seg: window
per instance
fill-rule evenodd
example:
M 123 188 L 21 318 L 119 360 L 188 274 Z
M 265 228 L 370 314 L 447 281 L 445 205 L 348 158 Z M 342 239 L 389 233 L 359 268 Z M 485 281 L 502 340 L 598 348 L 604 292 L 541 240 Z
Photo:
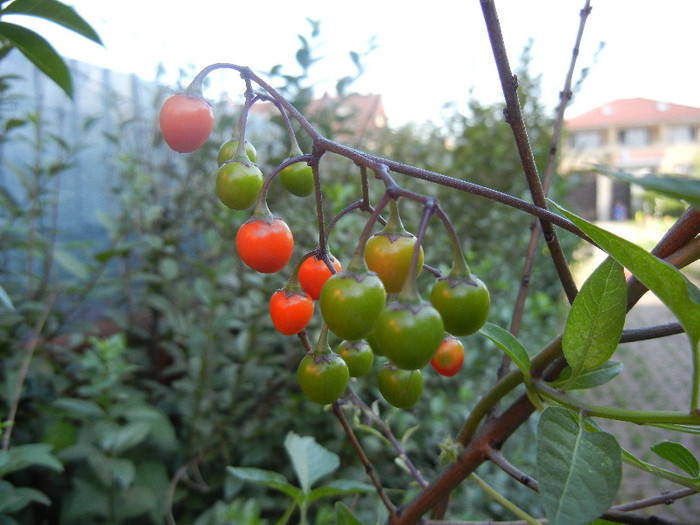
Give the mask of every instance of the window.
M 647 128 L 630 128 L 628 129 L 620 130 L 618 133 L 618 143 L 622 145 L 633 146 L 639 146 L 651 144 L 651 131 Z
M 602 146 L 602 139 L 600 131 L 580 131 L 572 133 L 570 140 L 571 147 L 576 148 L 594 148 Z
M 666 142 L 669 144 L 680 144 L 694 142 L 697 140 L 697 128 L 689 125 L 676 125 L 670 126 L 666 129 Z

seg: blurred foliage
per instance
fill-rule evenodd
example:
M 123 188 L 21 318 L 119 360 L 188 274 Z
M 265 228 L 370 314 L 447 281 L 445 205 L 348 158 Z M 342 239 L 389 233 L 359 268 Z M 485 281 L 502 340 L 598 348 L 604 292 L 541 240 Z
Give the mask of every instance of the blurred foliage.
M 295 369 L 305 350 L 297 338 L 279 336 L 267 315 L 269 296 L 285 282 L 287 273 L 263 275 L 247 270 L 235 254 L 234 234 L 249 213 L 228 211 L 217 200 L 212 187 L 217 147 L 228 138 L 238 115 L 223 103 L 216 104 L 217 128 L 208 144 L 185 158 L 166 153 L 155 122 L 145 122 L 146 135 L 138 148 L 124 142 L 120 128 L 110 137 L 114 146 L 112 191 L 120 212 L 100 217 L 110 241 L 108 248 L 58 243 L 52 218 L 58 205 L 55 181 L 75 153 L 76 146 L 45 138 L 35 141 L 36 160 L 14 170 L 24 192 L 18 197 L 0 186 L 0 278 L 6 299 L 0 307 L 0 355 L 4 362 L 0 384 L 8 408 L 18 382 L 22 388 L 9 451 L 28 446 L 42 446 L 22 469 L 1 473 L 8 490 L 36 489 L 24 495 L 27 504 L 0 510 L 3 523 L 162 523 L 170 507 L 178 522 L 201 525 L 271 523 L 284 512 L 289 499 L 227 475 L 225 466 L 254 467 L 293 477 L 293 467 L 284 458 L 284 436 L 289 432 L 312 436 L 340 458 L 337 477 L 366 483 L 365 472 L 332 415 L 305 400 L 297 387 Z M 502 105 L 486 106 L 472 100 L 465 115 L 450 108 L 442 125 L 412 125 L 397 130 L 379 129 L 362 140 L 372 152 L 527 198 L 527 188 L 509 126 L 503 122 Z M 530 233 L 522 213 L 484 199 L 414 180 L 398 180 L 405 187 L 437 196 L 459 233 L 471 268 L 490 286 L 493 305 L 489 321 L 507 328 Z M 482 337 L 465 338 L 467 353 L 464 370 L 451 380 L 426 370 L 426 393 L 414 410 L 397 411 L 380 402 L 375 406 L 428 479 L 440 468 L 440 454 L 480 395 L 494 380 L 501 353 Z M 542 253 L 533 273 L 522 340 L 532 352 L 560 328 L 560 291 L 546 253 Z M 315 248 L 318 234 L 312 197 L 301 200 L 282 191 L 275 181 L 267 198 L 272 211 L 287 220 L 295 235 L 295 258 Z M 361 196 L 358 168 L 346 160 L 325 157 L 321 163 L 326 220 Z M 541 169 L 549 146 L 550 121 L 539 102 L 538 81 L 530 76 L 527 49 L 517 74 L 533 147 Z M 409 475 L 380 437 L 362 429 L 362 415 L 355 413 L 359 437 L 382 480 L 390 480 L 391 490 L 415 492 Z M 279 67 L 273 73 L 301 109 L 315 96 L 309 74 L 319 25 L 311 21 L 312 35 L 300 36 L 301 48 L 296 57 L 303 75 L 283 75 Z M 343 217 L 331 231 L 330 250 L 343 262 L 348 262 L 367 216 L 358 212 Z M 460 489 L 451 508 L 462 518 L 505 517 L 504 512 L 468 489 Z M 431 223 L 425 245 L 426 263 L 447 271 L 451 264 L 452 248 L 438 221 Z M 278 146 L 281 134 L 267 130 L 251 137 L 268 172 L 289 150 Z M 345 500 L 367 524 L 386 518 L 375 494 Z M 13 132 L 41 124 L 42 115 L 30 115 L 20 122 L 5 122 L 4 143 L 41 136 Z M 74 321 L 73 312 L 90 300 L 100 305 L 103 319 L 86 327 Z M 313 115 L 319 130 L 330 135 L 344 131 L 332 109 Z M 531 428 L 525 424 L 513 455 L 532 462 Z M 353 388 L 370 403 L 380 398 L 373 381 L 353 380 Z M 322 524 L 334 514 L 332 502 L 318 502 L 309 514 Z M 421 213 L 408 205 L 401 211 L 406 228 L 415 231 Z M 526 493 L 508 496 L 527 510 L 534 505 Z M 503 473 L 493 471 L 492 484 L 509 493 Z M 313 341 L 321 325 L 318 314 L 307 332 Z M 63 154 L 54 157 L 45 141 L 57 142 Z M 364 52 L 351 55 L 360 74 Z M 18 376 L 24 362 L 30 363 L 25 381 Z M 341 94 L 347 93 L 351 81 L 341 79 Z M 152 103 L 158 108 L 166 94 L 165 88 Z M 420 286 L 425 294 L 429 276 L 424 272 Z M 372 193 L 380 190 L 380 182 L 371 180 Z M 554 184 L 555 197 L 565 189 Z

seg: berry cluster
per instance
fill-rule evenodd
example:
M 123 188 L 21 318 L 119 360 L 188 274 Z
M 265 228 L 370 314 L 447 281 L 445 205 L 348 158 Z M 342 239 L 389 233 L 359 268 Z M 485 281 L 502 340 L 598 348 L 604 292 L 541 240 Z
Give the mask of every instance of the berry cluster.
M 489 292 L 483 282 L 471 273 L 449 221 L 432 199 L 424 199 L 424 218 L 417 236 L 407 232 L 402 222 L 397 201 L 404 196 L 390 180 L 390 187 L 373 212 L 356 249 L 346 268 L 328 251 L 323 234 L 317 248 L 309 252 L 298 261 L 286 285 L 272 294 L 269 313 L 275 328 L 283 335 L 302 334 L 313 317 L 317 301 L 324 323 L 315 349 L 309 348 L 299 365 L 297 375 L 301 390 L 312 401 L 322 404 L 333 403 L 344 393 L 350 377 L 361 377 L 371 370 L 375 356 L 383 356 L 388 360 L 377 375 L 378 387 L 385 400 L 395 407 L 407 408 L 418 402 L 423 390 L 422 370 L 429 362 L 440 375 L 453 376 L 461 369 L 464 358 L 464 346 L 458 337 L 474 334 L 486 322 L 490 305 Z M 294 195 L 303 198 L 319 191 L 319 179 L 309 155 L 302 154 L 290 125 L 288 129 L 292 144 L 289 157 L 266 178 L 256 165 L 257 151 L 245 138 L 245 120 L 251 104 L 264 95 L 252 95 L 249 89 L 237 136 L 224 143 L 219 150 L 215 190 L 223 205 L 236 210 L 254 208 L 252 215 L 239 229 L 236 236 L 236 249 L 242 261 L 253 270 L 263 273 L 278 273 L 291 259 L 294 246 L 293 234 L 285 221 L 271 213 L 266 200 L 267 188 L 271 180 L 278 176 L 283 186 Z M 160 124 L 164 139 L 173 150 L 184 153 L 196 150 L 207 140 L 213 128 L 214 115 L 211 107 L 201 95 L 201 88 L 194 82 L 187 92 L 173 95 L 165 101 L 160 114 Z M 416 278 L 424 267 L 424 254 L 421 242 L 427 220 L 437 212 L 450 232 L 454 249 L 453 267 L 446 276 L 431 268 L 436 277 L 427 301 L 417 290 Z M 388 206 L 388 217 L 381 231 L 371 234 L 372 230 Z M 328 331 L 343 341 L 333 351 L 328 344 Z

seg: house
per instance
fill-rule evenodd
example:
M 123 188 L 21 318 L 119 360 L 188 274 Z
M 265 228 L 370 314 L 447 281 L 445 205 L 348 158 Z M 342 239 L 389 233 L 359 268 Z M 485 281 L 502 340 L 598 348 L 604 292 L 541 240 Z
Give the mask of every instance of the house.
M 697 175 L 700 158 L 700 108 L 640 98 L 615 100 L 566 121 L 567 140 L 562 149 L 560 169 L 562 173 L 587 173 L 588 198 L 579 203 L 583 214 L 599 220 L 608 220 L 612 218 L 613 207 L 621 205 L 632 211 L 642 209 L 641 189 L 617 183 L 605 176 L 592 174 L 590 165 L 599 164 L 619 169 L 634 175 L 657 173 Z

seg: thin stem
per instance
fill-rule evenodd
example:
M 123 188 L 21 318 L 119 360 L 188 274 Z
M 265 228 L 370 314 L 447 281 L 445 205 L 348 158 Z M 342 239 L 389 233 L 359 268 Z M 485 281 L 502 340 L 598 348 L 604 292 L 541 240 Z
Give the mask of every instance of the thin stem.
M 614 511 L 621 512 L 640 509 L 658 505 L 669 505 L 679 499 L 694 495 L 698 493 L 698 491 L 690 488 L 684 488 L 673 492 L 668 492 L 655 496 L 611 507 L 610 511 Z
M 603 514 L 601 518 L 612 522 L 628 525 L 689 525 L 687 521 L 681 521 L 671 520 L 656 516 L 652 516 L 609 511 Z
M 504 497 L 497 491 L 474 473 L 471 473 L 469 477 L 474 482 L 488 495 L 507 509 L 530 525 L 539 525 L 541 523 Z
M 436 201 L 432 199 L 425 204 L 422 218 L 416 236 L 416 242 L 414 246 L 406 279 L 399 293 L 399 300 L 410 301 L 420 297 L 417 288 L 417 274 L 418 264 L 421 248 L 422 241 L 429 221 L 436 209 Z
M 238 142 L 236 151 L 234 155 L 234 159 L 249 162 L 245 147 L 245 136 L 249 111 L 254 101 L 255 97 L 250 80 L 246 79 L 245 101 L 244 106 L 238 121 Z
M 395 507 L 387 495 L 377 475 L 374 470 L 370 461 L 354 433 L 352 428 L 341 409 L 337 401 L 332 404 L 333 412 L 339 421 L 355 450 L 360 460 L 364 467 L 366 472 L 384 505 L 387 509 L 390 515 L 392 522 L 396 517 L 396 511 Z
M 47 298 L 45 307 L 37 321 L 34 327 L 31 338 L 25 347 L 25 355 L 21 366 L 17 375 L 17 383 L 15 387 L 9 409 L 2 442 L 2 450 L 6 451 L 9 449 L 11 437 L 21 397 L 22 391 L 31 362 L 35 351 L 40 340 L 40 335 L 43 329 L 45 323 L 58 295 L 54 294 Z
M 318 242 L 319 250 L 316 256 L 324 257 L 328 252 L 323 202 L 320 179 L 320 175 L 318 162 L 314 161 L 311 165 L 314 183 L 315 193 L 315 202 L 317 214 L 318 234 Z
M 540 179 L 524 121 L 517 91 L 517 78 L 511 72 L 500 24 L 493 0 L 482 0 L 481 4 L 506 103 L 506 120 L 512 129 L 534 205 L 543 209 L 547 208 L 546 197 Z M 540 224 L 554 264 L 563 288 L 571 304 L 578 291 L 552 223 L 545 219 L 540 219 Z
M 536 492 L 539 492 L 539 485 L 536 480 L 513 465 L 496 449 L 492 449 L 489 453 L 489 459 L 502 470 L 512 478 L 520 483 Z
M 552 137 L 543 178 L 543 191 L 547 196 L 556 163 L 556 155 L 561 137 L 566 108 L 572 96 L 572 82 L 579 50 L 586 22 L 591 10 L 590 1 L 586 0 L 585 4 L 580 13 L 580 22 L 568 71 L 565 79 L 564 86 L 560 94 L 560 102 L 553 127 Z M 520 285 L 514 308 L 510 329 L 511 334 L 517 336 L 524 311 L 524 307 L 529 288 L 530 278 L 534 264 L 538 242 L 542 230 L 539 221 L 533 221 L 531 225 L 531 235 Z M 511 360 L 506 354 L 503 358 L 498 378 L 502 376 L 507 370 Z
M 328 342 L 328 329 L 327 324 L 323 323 L 317 343 L 313 351 L 314 356 L 328 356 L 333 353 Z M 313 359 L 316 360 L 316 357 Z
M 471 271 L 467 263 L 461 243 L 452 223 L 438 204 L 435 210 L 435 212 L 441 220 L 447 232 L 453 247 L 453 263 L 450 276 L 457 277 L 469 276 Z
M 372 229 L 381 212 L 391 199 L 388 192 L 386 192 L 375 209 L 373 211 L 361 234 L 358 244 L 351 260 L 348 266 L 348 269 L 355 268 L 353 269 L 366 268 L 366 265 L 364 257 L 366 243 L 371 234 Z
M 306 294 L 303 289 L 299 281 L 299 271 L 303 263 L 309 258 L 316 255 L 316 251 L 310 251 L 303 255 L 296 263 L 283 289 L 287 295 L 298 293 L 302 293 Z
M 619 343 L 626 343 L 660 338 L 679 334 L 685 332 L 681 324 L 676 322 L 666 324 L 648 327 L 629 329 L 624 330 Z
M 539 380 L 533 380 L 530 385 L 538 391 L 538 393 L 556 404 L 560 404 L 583 412 L 586 416 L 597 417 L 640 424 L 670 423 L 696 425 L 700 424 L 700 414 L 674 411 L 654 411 L 619 409 L 595 405 L 581 401 L 553 388 Z
M 556 166 L 556 155 L 561 138 L 564 125 L 564 117 L 566 109 L 573 95 L 572 90 L 573 76 L 576 69 L 576 64 L 585 27 L 588 17 L 592 11 L 590 0 L 586 0 L 584 6 L 580 11 L 580 21 L 573 49 L 570 63 L 562 91 L 560 93 L 560 103 L 557 109 L 556 117 L 554 123 L 552 137 L 543 179 L 543 186 L 545 195 L 547 194 L 550 186 L 552 175 Z
M 349 388 L 351 395 L 351 402 L 360 407 L 364 413 L 368 415 L 380 428 L 382 432 L 386 437 L 394 448 L 401 459 L 407 467 L 418 484 L 422 487 L 426 487 L 427 483 L 408 456 L 403 448 L 394 435 L 387 423 L 376 414 L 354 391 L 350 385 Z
M 369 183 L 367 170 L 367 166 L 364 165 L 360 166 L 361 174 L 362 201 L 365 208 L 367 208 L 370 206 L 369 187 Z
M 311 159 L 311 155 L 303 155 L 301 156 L 292 158 L 288 158 L 278 165 L 270 174 L 266 176 L 264 180 L 254 208 L 253 216 L 259 219 L 267 220 L 272 218 L 272 214 L 267 204 L 267 191 L 274 178 L 278 176 L 281 171 L 288 166 L 298 162 L 307 161 Z

